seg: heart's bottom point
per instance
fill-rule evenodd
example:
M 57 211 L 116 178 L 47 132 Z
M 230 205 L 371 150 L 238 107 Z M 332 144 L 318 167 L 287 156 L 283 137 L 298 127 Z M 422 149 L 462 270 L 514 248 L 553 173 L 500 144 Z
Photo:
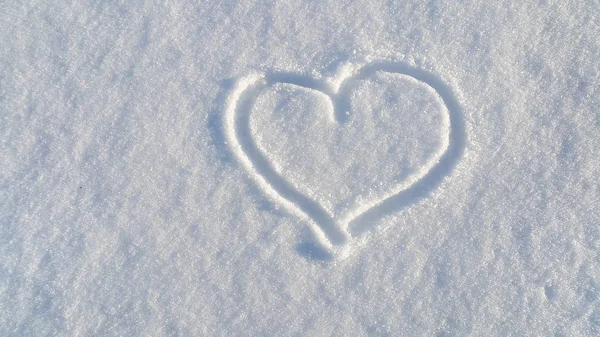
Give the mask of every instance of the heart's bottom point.
M 343 260 L 349 256 L 351 251 L 350 243 L 348 242 L 344 244 L 343 245 L 333 246 L 329 249 L 333 260 Z
M 348 232 L 342 231 L 344 232 L 338 233 L 341 235 L 334 240 L 328 238 L 322 237 L 320 241 L 324 247 L 330 254 L 333 260 L 342 260 L 350 255 L 351 247 L 351 237 Z

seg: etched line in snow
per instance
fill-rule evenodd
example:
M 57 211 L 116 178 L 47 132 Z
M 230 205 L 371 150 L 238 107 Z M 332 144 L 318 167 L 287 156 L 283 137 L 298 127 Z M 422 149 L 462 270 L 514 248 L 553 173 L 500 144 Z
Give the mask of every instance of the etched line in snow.
M 309 220 L 319 241 L 332 254 L 343 257 L 347 254 L 351 237 L 355 237 L 374 227 L 379 219 L 385 215 L 400 211 L 425 198 L 450 174 L 460 159 L 464 151 L 466 137 L 462 111 L 451 89 L 438 76 L 423 70 L 405 64 L 382 61 L 368 64 L 360 68 L 354 68 L 335 82 L 315 79 L 307 76 L 278 72 L 263 74 L 253 74 L 240 80 L 232 92 L 227 103 L 225 114 L 225 131 L 233 151 L 263 190 L 291 211 Z M 335 219 L 323 206 L 301 192 L 275 170 L 270 160 L 258 148 L 251 134 L 249 124 L 251 111 L 261 91 L 278 83 L 294 85 L 303 88 L 320 92 L 330 98 L 334 107 L 334 118 L 339 123 L 343 123 L 347 118 L 347 113 L 350 109 L 350 90 L 355 82 L 374 76 L 378 72 L 404 75 L 430 88 L 441 100 L 445 108 L 445 117 L 443 121 L 447 133 L 438 154 L 416 175 L 406 183 L 398 186 L 383 198 L 356 206 L 351 215 L 343 219 Z

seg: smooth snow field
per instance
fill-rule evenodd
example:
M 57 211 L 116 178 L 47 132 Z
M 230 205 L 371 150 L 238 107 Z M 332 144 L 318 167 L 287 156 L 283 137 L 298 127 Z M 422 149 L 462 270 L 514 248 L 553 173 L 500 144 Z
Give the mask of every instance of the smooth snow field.
M 128 1 L 94 0 L 68 1 L 0 1 L 0 336 L 600 336 L 600 0 L 422 1 L 329 0 L 247 1 Z

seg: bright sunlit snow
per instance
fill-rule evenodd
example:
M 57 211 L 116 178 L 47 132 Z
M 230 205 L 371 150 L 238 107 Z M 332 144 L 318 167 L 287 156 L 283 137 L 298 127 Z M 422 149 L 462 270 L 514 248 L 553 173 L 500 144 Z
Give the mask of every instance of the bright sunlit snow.
M 66 1 L 8 1 L 0 4 L 0 336 L 600 336 L 600 1 L 588 1 L 301 1 Z

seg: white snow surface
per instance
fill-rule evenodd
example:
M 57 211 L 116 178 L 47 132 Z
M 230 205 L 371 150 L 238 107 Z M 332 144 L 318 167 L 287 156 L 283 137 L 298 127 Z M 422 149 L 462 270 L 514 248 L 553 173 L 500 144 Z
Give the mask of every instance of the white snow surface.
M 600 336 L 600 0 L 451 1 L 299 0 L 280 1 L 0 1 L 0 336 Z

